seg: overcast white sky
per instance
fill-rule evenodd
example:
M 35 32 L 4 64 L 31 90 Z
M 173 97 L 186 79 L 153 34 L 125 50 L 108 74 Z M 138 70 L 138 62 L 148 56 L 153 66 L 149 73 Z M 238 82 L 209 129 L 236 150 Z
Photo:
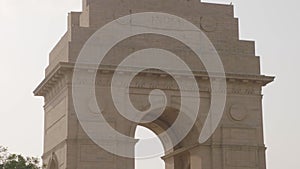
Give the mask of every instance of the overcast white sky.
M 44 74 L 44 70 L 48 63 L 48 54 L 66 30 L 67 20 L 67 13 L 71 11 L 81 11 L 81 0 L 0 0 L 0 75 L 1 79 L 0 98 L 0 145 L 9 147 L 10 151 L 32 156 L 41 156 L 43 140 L 43 98 L 33 97 L 32 91 L 42 81 Z M 256 54 L 261 57 L 262 73 L 268 75 L 276 75 L 276 81 L 264 89 L 264 115 L 265 137 L 267 149 L 267 163 L 269 169 L 300 169 L 299 155 L 300 149 L 300 114 L 299 107 L 300 81 L 299 77 L 300 69 L 300 41 L 300 0 L 294 0 L 207 0 L 204 2 L 233 3 L 235 7 L 235 16 L 240 19 L 240 33 L 241 39 L 256 40 Z

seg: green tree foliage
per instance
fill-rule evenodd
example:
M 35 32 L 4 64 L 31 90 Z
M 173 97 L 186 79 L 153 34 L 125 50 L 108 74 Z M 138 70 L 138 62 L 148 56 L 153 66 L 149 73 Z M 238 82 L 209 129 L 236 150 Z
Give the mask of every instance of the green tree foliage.
M 38 158 L 30 157 L 24 157 L 21 155 L 12 154 L 7 151 L 7 148 L 0 146 L 0 169 L 39 169 L 43 168 L 40 165 L 40 161 Z

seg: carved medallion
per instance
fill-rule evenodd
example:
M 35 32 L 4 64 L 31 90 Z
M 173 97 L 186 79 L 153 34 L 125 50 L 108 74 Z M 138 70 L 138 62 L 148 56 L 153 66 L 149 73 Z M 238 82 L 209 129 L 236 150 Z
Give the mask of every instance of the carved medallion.
M 200 25 L 203 30 L 207 32 L 212 32 L 216 30 L 217 26 L 217 20 L 216 22 L 215 18 L 206 16 L 204 16 L 200 18 Z
M 230 111 L 230 116 L 231 116 L 233 120 L 240 121 L 244 120 L 247 116 L 247 110 L 245 106 L 239 104 L 235 104 L 231 106 Z

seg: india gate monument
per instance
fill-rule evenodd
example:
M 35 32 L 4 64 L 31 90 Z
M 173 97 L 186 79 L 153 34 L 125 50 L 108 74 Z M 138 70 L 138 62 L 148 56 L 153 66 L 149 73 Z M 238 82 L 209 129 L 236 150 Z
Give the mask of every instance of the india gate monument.
M 205 3 L 198 0 L 82 0 L 83 12 L 71 12 L 68 16 L 68 30 L 49 54 L 49 64 L 45 70 L 45 77 L 34 92 L 35 96 L 44 96 L 44 137 L 43 162 L 47 169 L 135 169 L 135 159 L 159 157 L 164 161 L 166 169 L 266 169 L 265 150 L 263 124 L 262 87 L 273 81 L 274 77 L 262 75 L 260 69 L 260 59 L 255 53 L 255 42 L 239 39 L 239 21 L 234 16 L 233 5 Z M 154 138 L 135 139 L 136 126 L 143 126 L 153 131 L 162 143 L 164 151 L 160 152 L 151 147 Z M 141 151 L 135 152 L 136 143 L 146 144 Z

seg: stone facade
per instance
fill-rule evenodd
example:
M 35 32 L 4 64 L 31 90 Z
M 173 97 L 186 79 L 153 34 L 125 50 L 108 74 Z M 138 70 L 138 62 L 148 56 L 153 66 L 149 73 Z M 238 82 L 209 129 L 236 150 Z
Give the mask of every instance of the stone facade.
M 167 169 L 228 169 L 265 169 L 265 148 L 263 136 L 262 101 L 262 87 L 271 82 L 275 78 L 261 75 L 259 57 L 255 56 L 254 42 L 239 40 L 238 19 L 234 17 L 232 5 L 224 5 L 205 3 L 191 0 L 83 0 L 83 12 L 71 12 L 68 17 L 68 30 L 51 52 L 49 58 L 49 65 L 46 69 L 44 81 L 38 86 L 34 93 L 45 98 L 45 121 L 43 162 L 51 169 L 90 169 L 94 168 L 125 169 L 134 169 L 134 159 L 120 157 L 107 152 L 91 141 L 80 125 L 74 109 L 72 97 L 72 84 L 72 77 L 74 64 L 79 53 L 84 44 L 93 33 L 107 23 L 122 16 L 142 12 L 162 12 L 179 16 L 189 21 L 203 30 L 215 47 L 221 58 L 226 73 L 227 83 L 227 99 L 223 117 L 221 123 L 211 138 L 203 144 L 197 144 L 197 140 L 209 108 L 211 93 L 209 78 L 202 63 L 197 58 L 187 47 L 177 40 L 157 35 L 141 35 L 129 38 L 116 45 L 106 56 L 102 67 L 99 68 L 96 80 L 96 88 L 102 95 L 97 97 L 104 97 L 104 110 L 107 121 L 117 130 L 129 136 L 133 136 L 137 124 L 129 122 L 118 114 L 114 107 L 110 97 L 110 83 L 115 67 L 130 53 L 146 48 L 159 48 L 168 50 L 181 57 L 190 67 L 194 71 L 195 77 L 200 87 L 201 102 L 199 115 L 195 124 L 190 133 L 177 145 L 163 157 Z M 142 124 L 158 134 L 167 129 L 177 116 L 176 112 L 180 103 L 179 89 L 174 80 L 163 72 L 154 70 L 149 70 L 137 75 L 132 82 L 130 88 L 131 100 L 136 108 L 143 109 L 149 105 L 146 99 L 150 91 L 154 89 L 161 89 L 165 91 L 168 99 L 167 108 L 161 117 L 152 123 Z M 163 144 L 168 144 L 168 139 L 161 138 Z M 167 19 L 158 22 L 175 22 Z M 185 78 L 188 85 L 189 79 L 183 76 L 180 78 Z M 83 78 L 82 83 L 86 85 L 87 81 Z M 187 85 L 185 90 L 193 90 Z

